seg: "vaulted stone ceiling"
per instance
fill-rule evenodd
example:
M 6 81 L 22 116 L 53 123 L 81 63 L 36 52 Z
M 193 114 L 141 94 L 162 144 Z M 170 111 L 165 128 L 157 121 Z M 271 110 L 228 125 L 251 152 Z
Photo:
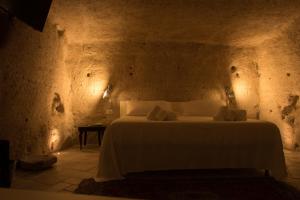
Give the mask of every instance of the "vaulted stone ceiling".
M 255 46 L 268 39 L 275 37 L 287 28 L 293 21 L 299 17 L 300 0 L 54 0 L 50 14 L 54 22 L 65 28 L 68 42 L 89 43 L 101 41 L 136 41 L 140 42 L 155 41 L 166 41 L 189 42 L 230 45 L 235 46 Z

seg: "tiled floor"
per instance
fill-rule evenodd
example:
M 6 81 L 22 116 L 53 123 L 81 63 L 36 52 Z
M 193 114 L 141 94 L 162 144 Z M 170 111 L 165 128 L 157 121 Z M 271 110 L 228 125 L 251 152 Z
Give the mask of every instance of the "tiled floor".
M 30 172 L 18 170 L 16 171 L 12 187 L 18 189 L 29 189 L 49 191 L 56 192 L 73 192 L 76 188 L 78 184 L 82 179 L 87 178 L 95 177 L 97 170 L 98 161 L 99 157 L 99 150 L 98 146 L 89 146 L 85 147 L 81 152 L 78 146 L 73 147 L 73 148 L 63 151 L 55 155 L 58 157 L 58 161 L 53 168 L 44 171 L 38 172 Z
M 27 189 L 48 191 L 57 192 L 73 192 L 74 190 L 82 179 L 87 178 L 95 177 L 97 171 L 97 167 L 99 156 L 99 148 L 96 146 L 89 146 L 80 151 L 78 146 L 74 146 L 76 147 L 61 152 L 58 156 L 58 161 L 53 168 L 40 172 L 28 172 L 17 170 L 15 176 L 13 183 L 13 188 L 22 189 Z M 285 151 L 286 160 L 288 171 L 288 176 L 285 181 L 292 185 L 296 187 L 300 190 L 300 152 Z
M 285 180 L 283 180 L 292 185 L 300 190 L 300 152 L 298 151 L 286 151 L 288 150 L 284 151 L 285 155 L 286 162 L 288 174 L 287 178 Z

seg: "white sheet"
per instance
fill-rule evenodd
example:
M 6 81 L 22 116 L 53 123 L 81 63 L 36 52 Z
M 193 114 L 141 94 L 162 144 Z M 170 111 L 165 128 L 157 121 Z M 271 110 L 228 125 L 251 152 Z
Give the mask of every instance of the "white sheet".
M 240 122 L 233 122 L 213 121 L 212 118 L 204 117 L 179 117 L 177 121 L 150 121 L 143 117 L 132 117 L 123 117 L 116 120 L 108 127 L 105 133 L 101 148 L 99 164 L 98 177 L 102 179 L 121 179 L 126 174 L 130 172 L 137 172 L 153 170 L 202 169 L 221 168 L 246 168 L 269 169 L 274 177 L 279 178 L 286 176 L 286 170 L 282 144 L 279 130 L 273 123 L 255 120 L 251 120 Z

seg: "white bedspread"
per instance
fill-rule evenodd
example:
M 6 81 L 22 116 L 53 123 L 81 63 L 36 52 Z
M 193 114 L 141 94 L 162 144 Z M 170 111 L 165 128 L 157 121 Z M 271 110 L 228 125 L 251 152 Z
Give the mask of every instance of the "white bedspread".
M 98 177 L 102 179 L 120 179 L 126 174 L 130 172 L 137 172 L 153 170 L 192 169 L 231 168 L 246 168 L 269 169 L 274 177 L 279 178 L 286 176 L 286 170 L 282 144 L 279 129 L 273 124 L 269 122 L 255 120 L 251 120 L 240 122 L 231 122 L 213 121 L 212 118 L 198 117 L 181 117 L 176 121 L 150 121 L 143 117 L 123 117 L 114 121 L 107 129 L 104 136 L 101 148 L 99 164 Z

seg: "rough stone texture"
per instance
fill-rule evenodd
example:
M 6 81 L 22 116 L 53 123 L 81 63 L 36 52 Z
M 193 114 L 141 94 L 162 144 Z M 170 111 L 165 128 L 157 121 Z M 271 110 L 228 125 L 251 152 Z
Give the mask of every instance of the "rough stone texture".
M 60 24 L 66 28 L 69 43 L 86 43 L 100 41 L 117 41 L 121 40 L 130 41 L 172 41 L 204 43 L 215 44 L 224 44 L 238 46 L 255 46 L 267 39 L 274 37 L 287 27 L 298 14 L 299 6 L 299 2 L 295 0 L 189 0 L 86 0 L 56 0 L 53 5 L 53 9 L 57 14 L 54 19 L 55 23 Z
M 1 68 L 0 73 L 1 132 L 0 136 L 12 140 L 14 157 L 19 157 L 25 152 L 38 153 L 59 149 L 74 138 L 76 131 L 74 127 L 81 123 L 104 120 L 105 110 L 109 103 L 101 98 L 103 91 L 109 82 L 113 85 L 112 101 L 115 118 L 118 114 L 118 101 L 122 99 L 161 99 L 176 101 L 205 98 L 220 98 L 224 100 L 224 86 L 232 87 L 236 97 L 238 107 L 247 110 L 249 117 L 258 118 L 261 112 L 262 118 L 275 122 L 281 129 L 285 146 L 290 147 L 297 146 L 299 121 L 297 104 L 285 121 L 280 117 L 284 108 L 290 105 L 288 99 L 290 95 L 299 96 L 299 28 L 298 11 L 300 7 L 300 2 L 294 0 L 206 0 L 54 0 L 49 14 L 44 33 L 39 33 L 15 19 L 7 45 L 0 49 Z
M 234 54 L 230 54 L 231 62 L 229 68 L 231 76 L 232 88 L 234 92 L 238 108 L 247 110 L 247 116 L 251 118 L 259 118 L 260 113 L 259 94 L 259 68 L 257 62 L 256 50 L 252 48 L 248 49 L 243 48 L 237 50 Z
M 260 98 L 262 118 L 275 122 L 280 128 L 285 147 L 293 149 L 298 147 L 300 143 L 300 120 L 299 101 L 293 101 L 294 98 L 300 95 L 300 37 L 300 19 L 296 19 L 289 28 L 278 37 L 272 40 L 267 41 L 258 48 L 257 51 L 261 76 L 260 79 Z M 286 110 L 290 107 L 289 112 Z
M 69 49 L 66 59 L 66 65 L 73 67 L 72 76 L 73 110 L 75 122 L 80 123 L 90 118 L 93 120 L 100 120 L 104 113 L 104 107 L 105 103 L 101 96 L 108 82 L 113 85 L 113 91 L 112 96 L 115 115 L 118 115 L 118 104 L 119 100 L 132 99 L 148 100 L 161 99 L 171 101 L 185 101 L 193 99 L 203 99 L 216 98 L 225 101 L 224 90 L 224 86 L 231 86 L 231 81 L 234 82 L 233 89 L 239 84 L 250 84 L 252 87 L 237 88 L 236 95 L 239 107 L 248 109 L 250 118 L 256 116 L 258 101 L 258 79 L 255 64 L 250 58 L 256 54 L 252 49 L 241 49 L 218 45 L 213 45 L 189 43 L 151 42 L 144 43 L 130 42 L 102 42 L 98 43 L 80 45 L 76 44 L 69 45 Z M 236 65 L 239 76 L 237 79 L 236 74 L 231 74 L 230 69 L 232 65 Z
M 6 138 L 12 141 L 12 158 L 19 158 L 25 153 L 40 154 L 59 149 L 63 144 L 71 135 L 73 125 L 69 106 L 70 102 L 69 94 L 70 90 L 70 79 L 64 67 L 64 49 L 63 47 L 64 39 L 58 35 L 54 24 L 48 22 L 43 33 L 35 31 L 26 25 L 15 19 L 12 25 L 10 36 L 5 46 L 0 49 L 1 70 L 1 115 L 0 122 L 1 130 L 0 134 L 1 138 Z M 63 113 L 52 110 L 53 100 L 57 92 L 59 94 L 65 109 Z

